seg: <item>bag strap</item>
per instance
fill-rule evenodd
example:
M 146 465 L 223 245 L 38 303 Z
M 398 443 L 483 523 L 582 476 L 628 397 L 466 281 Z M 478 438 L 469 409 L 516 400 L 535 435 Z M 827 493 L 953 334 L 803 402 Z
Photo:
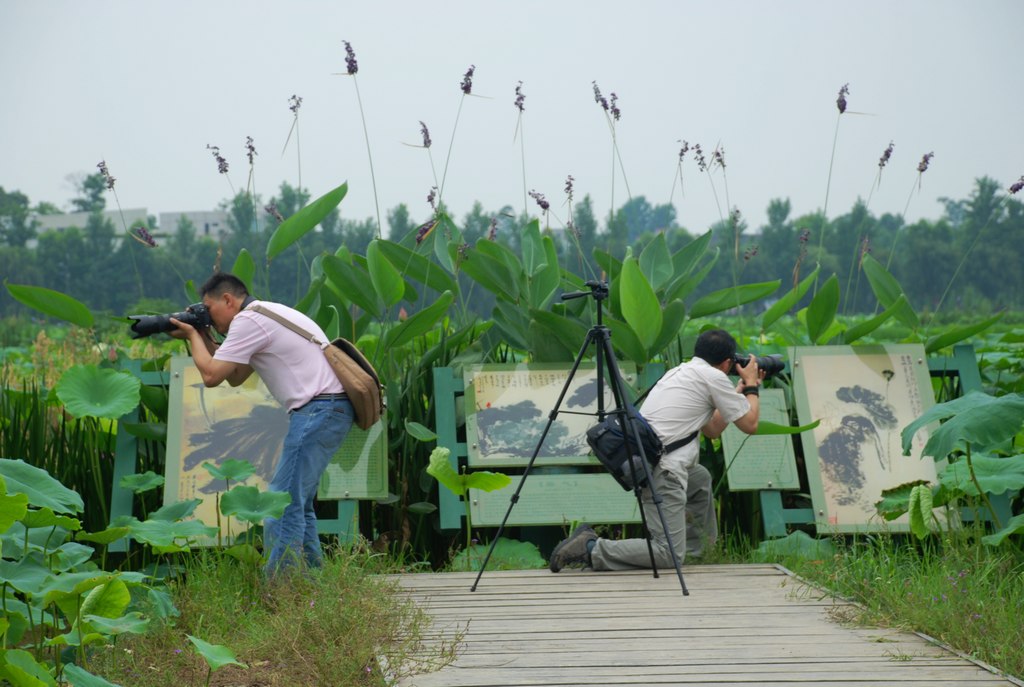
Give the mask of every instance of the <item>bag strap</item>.
M 696 430 L 688 436 L 664 446 L 663 450 L 666 455 L 688 444 L 696 438 L 699 434 L 700 430 Z
M 309 341 L 318 345 L 322 349 L 328 345 L 320 340 L 316 335 L 309 332 L 303 328 L 284 317 L 268 309 L 263 307 L 257 303 L 254 303 L 245 308 L 266 316 L 274 320 Z

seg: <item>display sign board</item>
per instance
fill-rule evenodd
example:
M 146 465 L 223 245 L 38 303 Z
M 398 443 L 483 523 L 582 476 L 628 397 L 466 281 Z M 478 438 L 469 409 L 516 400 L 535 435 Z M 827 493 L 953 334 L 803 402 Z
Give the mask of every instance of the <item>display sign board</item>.
M 799 489 L 800 483 L 795 457 L 792 435 L 746 435 L 734 425 L 730 424 L 723 433 L 722 442 L 728 486 L 731 491 L 773 489 Z M 763 389 L 760 394 L 760 420 L 789 427 L 790 421 L 786 406 L 784 390 L 779 389 Z
M 171 358 L 164 502 L 169 503 L 196 498 L 203 500 L 195 513 L 197 518 L 210 525 L 218 523 L 215 495 L 226 490 L 226 481 L 213 478 L 202 465 L 207 462 L 217 465 L 228 459 L 245 460 L 254 465 L 255 473 L 244 482 L 264 490 L 272 478 L 288 426 L 288 414 L 271 395 L 256 374 L 240 386 L 232 387 L 226 383 L 207 389 L 190 357 Z M 383 420 L 364 432 L 354 425 L 322 477 L 318 493 L 319 499 L 377 499 L 387 496 L 387 434 Z M 245 529 L 244 523 L 231 524 L 234 535 Z M 226 537 L 228 523 L 221 523 Z

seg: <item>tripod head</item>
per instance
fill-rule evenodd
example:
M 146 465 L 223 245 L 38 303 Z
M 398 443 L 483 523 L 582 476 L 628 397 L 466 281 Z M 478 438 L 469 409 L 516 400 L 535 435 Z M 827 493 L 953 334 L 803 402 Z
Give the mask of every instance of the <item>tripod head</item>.
M 569 292 L 561 295 L 561 300 L 567 300 L 590 296 L 599 302 L 607 298 L 609 294 L 609 288 L 606 281 L 590 280 L 585 283 L 590 289 L 590 291 Z

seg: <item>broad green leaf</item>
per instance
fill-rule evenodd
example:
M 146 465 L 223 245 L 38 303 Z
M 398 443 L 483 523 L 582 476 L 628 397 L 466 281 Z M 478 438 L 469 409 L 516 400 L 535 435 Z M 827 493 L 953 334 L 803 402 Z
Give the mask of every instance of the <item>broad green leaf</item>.
M 451 291 L 446 291 L 431 305 L 416 313 L 385 332 L 382 338 L 381 345 L 384 351 L 400 347 L 418 337 L 432 330 L 436 324 L 446 315 L 454 297 Z
M 529 276 L 529 305 L 534 308 L 541 309 L 546 307 L 560 284 L 561 276 L 561 270 L 558 263 L 558 254 L 551 236 L 544 236 L 541 240 L 541 247 L 546 260 Z
M 250 461 L 234 459 L 225 459 L 218 465 L 208 462 L 204 463 L 203 466 L 214 478 L 227 480 L 242 481 L 255 474 L 255 469 Z
M 83 668 L 74 664 L 65 664 L 63 674 L 64 678 L 68 681 L 71 687 L 119 687 L 119 686 L 89 672 Z
M 137 494 L 142 493 L 163 485 L 165 480 L 163 476 L 151 471 L 146 471 L 145 473 L 128 475 L 120 479 L 119 484 L 120 488 L 128 489 Z
M 586 340 L 588 329 L 577 321 L 550 311 L 542 310 L 531 310 L 529 314 L 534 322 L 545 330 L 550 337 L 556 338 L 565 349 L 572 351 L 573 359 Z
M 378 295 L 384 302 L 386 306 L 390 307 L 398 303 L 403 298 L 405 291 L 405 286 L 401 275 L 394 265 L 390 262 L 380 249 L 378 240 L 372 240 L 368 246 L 366 255 L 368 268 L 372 284 Z
M 649 360 L 648 349 L 644 347 L 640 340 L 629 324 L 606 315 L 603 321 L 610 331 L 612 346 L 622 353 L 625 358 L 640 366 L 646 364 Z
M 130 435 L 146 441 L 152 441 L 165 442 L 167 437 L 167 424 L 158 422 L 145 422 L 141 423 L 121 421 L 120 426 Z M 140 385 L 140 390 L 147 387 Z
M 673 263 L 669 253 L 664 233 L 659 231 L 641 252 L 639 259 L 639 265 L 642 272 L 649 283 L 656 292 L 672 279 L 674 272 Z
M 29 598 L 34 597 L 42 593 L 45 585 L 53 573 L 48 567 L 37 561 L 35 557 L 26 556 L 17 561 L 0 559 L 0 576 L 8 585 Z
M 920 539 L 926 539 L 931 533 L 928 523 L 932 514 L 932 494 L 931 487 L 927 485 L 917 485 L 911 489 L 908 506 L 910 530 Z
M 650 350 L 652 354 L 660 353 L 679 335 L 686 319 L 686 311 L 685 304 L 681 301 L 677 300 L 667 303 L 662 312 L 662 329 Z
M 23 493 L 11 495 L 0 493 L 0 533 L 7 531 L 15 522 L 20 520 L 27 513 L 28 496 Z
M 494 241 L 480 240 L 475 247 L 476 252 L 487 256 L 498 262 L 503 268 L 501 272 L 503 279 L 507 279 L 507 290 L 514 295 L 510 300 L 517 303 L 526 297 L 527 274 L 524 267 L 518 257 L 507 247 Z M 466 262 L 473 259 L 473 253 Z
M 65 487 L 44 470 L 28 464 L 21 460 L 0 459 L 0 475 L 3 479 L 8 494 L 27 494 L 29 504 L 38 508 L 47 507 L 58 513 L 78 513 L 83 511 L 84 507 L 81 495 Z
M 443 447 L 438 447 L 432 451 L 427 469 L 428 473 L 455 494 L 461 496 L 465 494 L 468 489 L 479 489 L 485 491 L 496 491 L 506 486 L 512 481 L 508 475 L 484 471 L 462 474 L 457 473 L 449 462 L 450 450 Z
M 770 561 L 778 559 L 795 558 L 810 560 L 820 560 L 831 559 L 835 553 L 835 547 L 828 539 L 815 539 L 800 529 L 783 538 L 763 541 L 753 553 L 753 560 L 758 561 Z
M 368 313 L 376 317 L 381 317 L 381 305 L 368 274 L 361 268 L 336 256 L 324 256 L 322 262 L 323 270 L 329 281 L 333 283 L 344 297 Z
M 694 274 L 687 274 L 674 280 L 665 291 L 665 299 L 669 301 L 674 300 L 683 300 L 693 292 L 703 281 L 717 262 L 720 255 L 720 250 L 716 247 L 710 259 Z
M 882 264 L 869 254 L 865 254 L 862 265 L 871 287 L 876 297 L 883 307 L 888 308 L 894 305 L 899 296 L 904 293 L 902 288 L 897 281 L 886 269 Z M 909 303 L 905 301 L 904 305 L 894 311 L 894 317 L 907 327 L 916 330 L 920 324 L 918 316 Z
M 500 260 L 494 258 L 479 249 L 483 241 L 479 241 L 476 248 L 470 249 L 467 259 L 462 263 L 462 271 L 475 282 L 497 296 L 513 303 L 518 300 L 518 292 L 515 279 L 508 273 L 505 264 Z
M 796 434 L 812 430 L 820 424 L 821 420 L 816 420 L 808 424 L 795 427 L 778 424 L 762 420 L 758 422 L 757 435 L 771 435 Z
M 521 235 L 522 263 L 527 276 L 532 277 L 546 261 L 546 255 L 542 245 L 539 227 L 539 220 L 533 219 L 523 228 Z
M 131 596 L 126 584 L 118 579 L 112 579 L 104 584 L 94 588 L 87 594 L 82 603 L 79 615 L 91 614 L 107 618 L 116 618 L 122 615 L 127 608 L 131 600 Z
M 839 285 L 837 277 L 833 274 L 826 281 L 812 300 L 807 309 L 807 327 L 809 338 L 812 343 L 819 344 L 824 342 L 824 336 L 833 323 L 837 311 L 839 300 Z
M 149 520 L 157 520 L 167 522 L 172 522 L 186 518 L 191 516 L 202 501 L 198 498 L 194 498 L 165 504 L 160 508 L 149 515 Z
M 529 346 L 531 361 L 539 363 L 558 363 L 575 358 L 578 351 L 567 347 L 558 337 L 552 336 L 549 329 L 534 318 L 528 326 Z
M 76 518 L 64 515 L 56 515 L 53 510 L 47 507 L 44 507 L 37 510 L 29 510 L 20 520 L 25 527 L 30 528 L 60 527 L 71 532 L 81 530 L 81 521 Z
M 455 265 L 450 247 L 457 249 L 462 243 L 461 233 L 448 215 L 440 211 L 437 215 L 437 221 L 430 237 L 432 243 L 435 256 L 446 271 L 452 274 L 456 272 Z
M 972 456 L 971 463 L 974 474 L 973 480 L 966 457 L 944 466 L 939 475 L 940 483 L 946 488 L 960 492 L 968 496 L 975 497 L 979 495 L 974 479 L 976 479 L 983 492 L 998 495 L 1009 492 L 1013 493 L 1024 488 L 1024 454 L 1008 457 L 999 457 L 979 453 Z
M 263 557 L 259 550 L 250 544 L 242 543 L 230 547 L 224 550 L 225 554 L 241 562 L 255 567 L 259 565 L 263 562 Z
M 1016 534 L 1024 534 L 1024 514 L 1020 514 L 1013 517 L 1004 528 L 993 534 L 982 537 L 982 542 L 990 546 L 999 546 L 1008 536 Z
M 154 588 L 149 588 L 147 592 L 147 598 L 155 618 L 160 619 L 166 619 L 172 617 L 180 617 L 180 612 L 174 605 L 172 596 L 166 591 Z
M 643 275 L 638 262 L 635 258 L 629 258 L 624 261 L 621 278 L 622 284 L 620 296 L 623 318 L 630 326 L 643 346 L 649 351 L 661 332 L 663 319 L 660 304 L 654 290 Z
M 220 499 L 220 512 L 226 516 L 233 516 L 254 524 L 259 524 L 267 518 L 280 518 L 291 501 L 291 495 L 285 492 L 264 492 L 254 486 L 238 485 L 222 495 Z
M 767 297 L 776 291 L 781 284 L 781 280 L 741 285 L 734 287 L 730 287 L 713 292 L 697 300 L 690 309 L 689 318 L 694 319 L 726 311 L 732 308 Z
M 530 321 L 523 311 L 512 303 L 498 299 L 492 312 L 492 316 L 501 334 L 503 334 L 508 343 L 517 348 L 528 349 L 529 329 Z
M 875 503 L 876 512 L 888 521 L 895 520 L 908 512 L 910 507 L 911 494 L 915 487 L 929 484 L 922 479 L 899 485 L 882 491 L 880 500 Z
M 151 519 L 144 522 L 133 524 L 131 528 L 133 537 L 137 540 L 155 547 L 166 547 L 166 551 L 180 550 L 176 540 L 191 540 L 197 537 L 211 537 L 217 535 L 217 527 L 208 526 L 200 521 L 195 520 L 171 522 Z
M 940 335 L 934 337 L 928 340 L 925 346 L 925 350 L 928 355 L 967 339 L 989 328 L 1003 317 L 1004 313 L 1001 312 L 996 315 L 981 322 L 968 326 L 955 328 Z
M 797 305 L 806 294 L 817 278 L 821 267 L 816 267 L 814 271 L 767 309 L 762 317 L 762 330 L 766 330 L 775 322 L 793 307 Z
M 377 240 L 378 245 L 381 252 L 399 271 L 404 276 L 413 279 L 439 292 L 450 291 L 455 292 L 457 288 L 455 280 L 438 264 L 400 244 L 385 240 Z
M 411 436 L 418 441 L 423 442 L 435 441 L 437 438 L 437 434 L 425 426 L 417 422 L 406 420 L 405 425 L 406 432 Z
M 238 661 L 231 650 L 224 646 L 211 644 L 191 635 L 186 636 L 193 644 L 199 653 L 209 665 L 211 669 L 216 670 L 227 665 L 236 665 L 244 668 L 248 668 L 245 664 Z
M 713 232 L 709 230 L 681 248 L 672 256 L 673 271 L 675 275 L 684 277 L 690 275 L 703 256 L 706 254 L 711 242 L 713 236 Z
M 347 193 L 347 181 L 307 205 L 279 225 L 270 238 L 267 245 L 266 256 L 268 261 L 272 260 L 304 235 L 315 228 L 331 211 L 335 209 Z
M 606 280 L 611 283 L 617 280 L 621 272 L 622 262 L 607 252 L 601 249 L 595 248 L 592 252 L 595 261 L 601 269 L 606 275 Z
M 56 385 L 56 394 L 68 412 L 77 417 L 95 417 L 116 419 L 128 413 L 139 405 L 140 397 L 139 388 L 141 383 L 138 377 L 126 372 L 121 372 L 108 368 L 101 368 L 94 365 L 76 365 L 66 371 Z
M 255 262 L 250 252 L 244 247 L 238 254 L 231 270 L 231 273 L 238 277 L 245 284 L 247 289 L 250 294 L 254 293 Z
M 56 682 L 50 674 L 48 667 L 37 662 L 30 652 L 19 649 L 4 649 L 0 666 L 0 677 L 4 678 L 14 687 L 56 687 Z
M 903 307 L 906 300 L 905 295 L 901 294 L 891 306 L 872 318 L 851 327 L 846 330 L 843 335 L 843 344 L 850 344 L 875 330 L 882 324 L 894 315 L 897 310 Z
M 75 535 L 76 541 L 85 541 L 95 543 L 102 545 L 108 545 L 129 535 L 131 531 L 131 527 L 122 526 L 117 527 L 111 527 L 96 533 L 80 532 Z
M 168 414 L 169 396 L 168 390 L 163 387 L 153 386 L 144 383 L 140 388 L 140 397 L 143 404 L 156 415 L 157 419 L 161 422 L 166 423 Z
M 419 515 L 425 515 L 437 511 L 437 507 L 434 503 L 420 501 L 422 502 L 416 502 L 409 505 L 408 510 L 411 513 Z
M 84 328 L 91 328 L 94 323 L 94 317 L 88 307 L 74 298 L 59 292 L 47 288 L 36 286 L 7 284 L 5 280 L 5 285 L 8 291 L 14 299 L 27 306 L 52 317 L 63 320 Z
M 94 629 L 108 635 L 133 634 L 145 634 L 151 621 L 137 611 L 133 611 L 122 616 L 115 617 L 87 614 L 83 612 L 82 617 Z
M 453 571 L 478 571 L 489 551 L 488 569 L 501 570 L 527 570 L 547 567 L 547 563 L 534 543 L 500 537 L 494 543 L 492 548 L 490 544 L 476 544 L 462 550 L 453 557 L 450 566 Z
M 923 450 L 923 455 L 933 456 L 937 460 L 943 460 L 955 450 L 963 448 L 969 443 L 975 452 L 998 447 L 1014 437 L 1024 425 L 1024 394 L 1011 394 L 1000 397 L 993 397 L 978 391 L 972 391 L 964 396 L 947 402 L 935 405 L 901 431 L 903 455 L 909 455 L 914 435 L 920 429 L 934 422 L 945 420 L 930 436 Z

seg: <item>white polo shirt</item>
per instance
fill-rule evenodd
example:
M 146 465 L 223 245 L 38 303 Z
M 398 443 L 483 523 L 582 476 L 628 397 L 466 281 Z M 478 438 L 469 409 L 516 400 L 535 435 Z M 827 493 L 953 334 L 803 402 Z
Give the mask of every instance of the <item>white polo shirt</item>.
M 665 374 L 652 389 L 643 403 L 641 412 L 666 445 L 700 430 L 711 418 L 716 408 L 729 424 L 750 411 L 750 404 L 744 395 L 737 393 L 734 384 L 725 373 L 698 357 L 694 358 L 674 368 Z M 685 446 L 662 457 L 659 466 L 667 469 L 678 468 L 685 470 L 693 466 L 699 457 L 699 441 L 695 439 Z

